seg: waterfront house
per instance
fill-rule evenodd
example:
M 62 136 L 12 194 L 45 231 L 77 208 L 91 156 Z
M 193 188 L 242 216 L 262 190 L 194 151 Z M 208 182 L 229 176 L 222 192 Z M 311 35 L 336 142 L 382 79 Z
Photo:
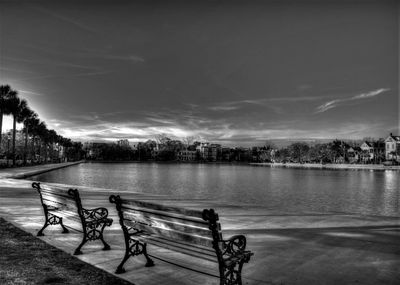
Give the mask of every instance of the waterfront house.
M 362 163 L 373 163 L 377 164 L 382 162 L 384 160 L 385 154 L 385 143 L 382 139 L 378 139 L 380 140 L 374 142 L 368 141 L 364 141 L 364 143 L 360 146 L 361 150 L 360 159 Z
M 362 151 L 360 147 L 356 146 L 352 146 L 347 149 L 347 156 L 349 163 L 358 163 L 360 161 L 361 153 Z
M 120 139 L 122 140 L 118 140 L 116 143 L 117 145 L 121 147 L 128 148 L 130 147 L 129 141 L 126 139 Z
M 374 156 L 374 150 L 373 143 L 368 141 L 364 141 L 361 145 L 360 147 L 362 151 L 361 150 L 360 158 L 362 163 L 369 163 L 373 160 Z
M 385 140 L 385 159 L 388 160 L 395 160 L 400 161 L 400 136 L 396 136 L 391 133 L 390 134 Z
M 222 153 L 222 149 L 221 145 L 217 144 L 203 143 L 199 144 L 196 149 L 198 150 L 200 157 L 201 160 L 206 161 L 213 162 L 220 161 L 221 159 Z
M 199 153 L 195 150 L 179 150 L 177 153 L 177 158 L 179 161 L 192 162 L 197 160 L 197 153 Z
M 373 144 L 374 150 L 374 155 L 373 159 L 375 164 L 377 164 L 382 163 L 385 159 L 385 143 L 383 139 L 379 139 L 379 140 L 374 142 Z

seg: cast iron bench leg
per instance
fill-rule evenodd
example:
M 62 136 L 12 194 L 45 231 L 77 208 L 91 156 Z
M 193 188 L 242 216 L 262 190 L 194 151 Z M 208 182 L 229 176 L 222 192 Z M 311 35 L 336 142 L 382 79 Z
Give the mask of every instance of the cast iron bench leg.
M 103 250 L 110 250 L 111 248 L 109 244 L 105 242 L 104 238 L 103 233 L 104 230 L 107 225 L 109 226 L 112 224 L 109 224 L 105 222 L 104 224 L 103 222 L 103 225 L 101 229 L 101 232 L 99 238 L 102 242 L 104 246 Z
M 62 218 L 50 213 L 47 213 L 46 218 L 45 224 L 43 226 L 39 231 L 37 234 L 37 236 L 44 236 L 43 232 L 45 228 L 49 225 L 55 225 L 60 224 L 63 230 L 62 233 L 69 233 L 69 230 L 64 226 Z
M 63 229 L 62 233 L 69 233 L 69 230 L 64 226 L 62 218 L 60 218 L 60 224 Z
M 145 267 L 150 267 L 154 266 L 154 263 L 152 259 L 148 256 L 147 251 L 147 245 L 146 243 L 142 243 L 138 241 L 132 239 L 128 241 L 133 243 L 133 245 L 128 248 L 126 246 L 126 250 L 125 255 L 122 261 L 118 267 L 115 273 L 118 274 L 123 273 L 126 271 L 123 267 L 124 263 L 128 260 L 130 256 L 133 256 L 142 254 L 146 257 L 146 262 Z
M 43 226 L 39 231 L 37 234 L 37 236 L 44 236 L 43 232 L 44 230 L 49 224 L 47 221 L 47 219 L 45 223 Z
M 129 259 L 130 255 L 129 250 L 128 252 L 127 248 L 123 259 L 115 272 L 117 274 L 125 273 L 126 272 L 124 268 L 123 267 L 124 263 Z
M 85 234 L 81 243 L 76 249 L 74 253 L 74 255 L 78 255 L 82 254 L 82 253 L 81 249 L 83 245 L 87 242 L 86 236 Z
M 152 259 L 148 256 L 147 251 L 147 243 L 144 243 L 143 246 L 143 253 L 145 257 L 147 262 L 146 261 L 145 267 L 150 267 L 154 266 L 154 263 Z

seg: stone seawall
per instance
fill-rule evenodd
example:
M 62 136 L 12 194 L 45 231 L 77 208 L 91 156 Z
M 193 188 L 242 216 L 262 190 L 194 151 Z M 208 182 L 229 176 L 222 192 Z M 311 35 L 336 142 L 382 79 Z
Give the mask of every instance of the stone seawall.
M 54 170 L 64 168 L 70 166 L 76 165 L 85 162 L 83 161 L 75 161 L 77 162 L 73 162 L 57 163 L 40 165 L 21 167 L 9 168 L 1 169 L 0 174 L 0 178 L 5 178 L 24 179 L 31 176 L 40 174 Z
M 400 171 L 400 166 L 388 166 L 373 164 L 316 164 L 306 163 L 302 164 L 298 163 L 250 163 L 250 165 L 258 166 L 277 167 L 294 168 L 317 169 L 340 170 L 375 170 L 373 171 L 395 170 Z

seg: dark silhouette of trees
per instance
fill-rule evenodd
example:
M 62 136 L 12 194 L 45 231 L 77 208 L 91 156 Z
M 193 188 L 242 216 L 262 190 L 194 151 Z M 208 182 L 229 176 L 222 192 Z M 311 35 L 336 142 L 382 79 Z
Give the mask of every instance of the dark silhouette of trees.
M 40 121 L 37 114 L 29 108 L 27 101 L 18 97 L 18 92 L 14 90 L 8 85 L 0 85 L 0 150 L 1 152 L 2 138 L 2 131 L 3 115 L 12 115 L 13 119 L 12 144 L 12 148 L 11 155 L 14 167 L 16 165 L 17 151 L 18 149 L 18 157 L 23 157 L 23 165 L 27 164 L 28 156 L 30 152 L 31 163 L 36 160 L 36 155 L 39 155 L 39 162 L 41 162 L 42 152 L 43 150 L 44 162 L 48 162 L 48 155 L 50 151 L 51 162 L 55 161 L 55 150 L 57 150 L 57 156 L 60 157 L 61 148 L 65 149 L 64 156 L 66 158 L 67 149 L 70 155 L 68 159 L 81 159 L 83 156 L 81 143 L 76 144 L 72 143 L 70 139 L 64 138 L 57 134 L 55 130 L 48 130 L 45 123 Z M 19 123 L 23 124 L 24 139 L 20 136 L 18 144 L 23 145 L 23 147 L 16 145 L 17 135 L 16 124 Z M 28 152 L 28 145 L 29 137 L 31 137 L 31 150 Z M 8 150 L 7 152 L 7 160 L 8 158 Z M 77 152 L 72 154 L 75 150 Z

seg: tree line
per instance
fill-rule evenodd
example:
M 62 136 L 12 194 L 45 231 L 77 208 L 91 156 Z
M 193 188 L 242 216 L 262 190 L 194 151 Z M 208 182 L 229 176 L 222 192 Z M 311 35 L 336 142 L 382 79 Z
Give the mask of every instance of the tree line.
M 79 142 L 74 142 L 70 139 L 62 136 L 52 129 L 48 129 L 45 122 L 40 120 L 38 114 L 29 107 L 28 102 L 24 99 L 19 98 L 17 91 L 12 89 L 9 85 L 0 85 L 0 155 L 8 160 L 11 156 L 13 166 L 15 166 L 17 158 L 16 145 L 16 136 L 17 132 L 16 127 L 16 123 L 23 123 L 23 128 L 22 132 L 23 134 L 22 151 L 18 155 L 20 159 L 22 158 L 23 164 L 26 165 L 29 157 L 31 162 L 42 163 L 40 162 L 54 161 L 54 157 L 62 151 L 65 160 L 75 160 L 80 159 L 83 154 L 82 149 L 82 144 Z M 12 116 L 13 120 L 11 154 L 9 151 L 5 152 L 2 129 L 3 125 L 3 115 L 8 115 Z
M 213 162 L 279 162 L 284 163 L 288 162 L 299 163 L 382 163 L 385 159 L 384 140 L 373 141 L 375 147 L 373 159 L 370 158 L 370 152 L 361 150 L 358 142 L 345 142 L 341 140 L 335 140 L 325 143 L 309 144 L 302 142 L 295 142 L 285 147 L 278 148 L 273 144 L 267 142 L 264 146 L 256 146 L 249 148 L 242 148 L 216 147 L 214 157 L 204 155 L 198 148 L 201 142 L 189 142 L 177 140 L 173 140 L 167 137 L 158 138 L 138 143 L 135 150 L 128 146 L 121 146 L 115 143 L 98 143 L 87 149 L 87 158 L 94 160 L 111 160 L 121 161 L 134 160 L 145 161 L 149 160 L 156 161 L 180 161 L 179 153 L 183 151 L 191 151 L 197 153 L 189 160 L 200 162 L 208 161 Z M 350 151 L 353 148 L 354 152 Z

